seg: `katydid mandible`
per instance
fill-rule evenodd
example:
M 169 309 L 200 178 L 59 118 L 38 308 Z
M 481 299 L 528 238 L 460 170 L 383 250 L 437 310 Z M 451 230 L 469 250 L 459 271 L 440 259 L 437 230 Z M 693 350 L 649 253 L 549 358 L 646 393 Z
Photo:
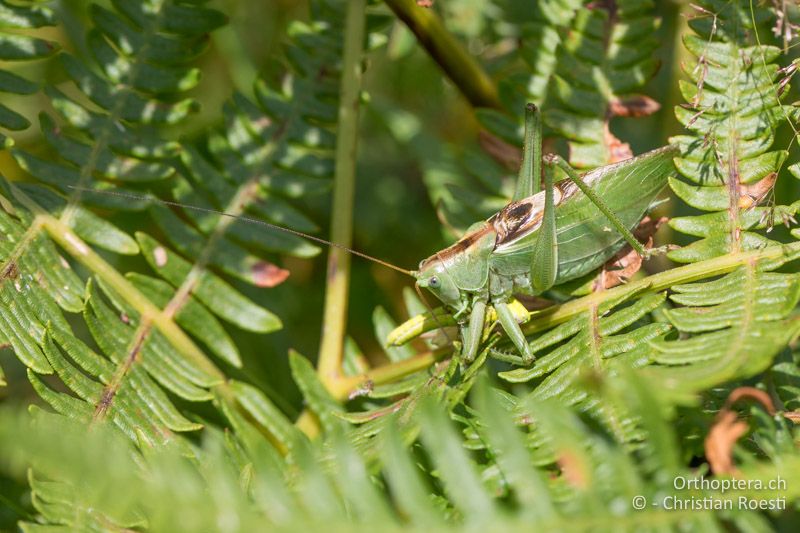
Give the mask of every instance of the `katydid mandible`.
M 669 146 L 614 164 L 598 168 L 580 175 L 558 156 L 550 153 L 542 158 L 541 115 L 532 103 L 526 109 L 523 157 L 513 201 L 487 220 L 474 224 L 458 242 L 422 261 L 417 271 L 410 271 L 342 245 L 258 219 L 136 194 L 80 188 L 86 192 L 122 196 L 227 216 L 307 238 L 316 242 L 339 248 L 414 277 L 418 286 L 426 288 L 453 311 L 459 326 L 462 346 L 461 355 L 465 364 L 473 361 L 479 348 L 488 305 L 493 306 L 501 325 L 527 364 L 534 360 L 534 355 L 508 304 L 514 294 L 538 295 L 556 285 L 585 275 L 601 266 L 627 243 L 642 256 L 649 255 L 632 233 L 674 170 L 672 160 L 678 149 Z M 554 183 L 555 168 L 560 169 L 568 178 Z M 539 190 L 543 180 L 544 190 Z

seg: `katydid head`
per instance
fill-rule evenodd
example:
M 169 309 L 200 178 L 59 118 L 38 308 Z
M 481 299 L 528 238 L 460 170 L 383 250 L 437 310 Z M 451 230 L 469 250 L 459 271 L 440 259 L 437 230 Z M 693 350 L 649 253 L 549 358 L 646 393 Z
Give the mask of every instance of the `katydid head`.
M 461 300 L 461 295 L 460 290 L 445 266 L 445 262 L 439 258 L 437 254 L 420 263 L 419 270 L 413 273 L 419 287 L 426 288 L 436 296 L 440 301 L 446 305 L 454 307 L 458 306 Z
M 455 308 L 462 308 L 463 293 L 479 291 L 487 286 L 489 272 L 489 258 L 496 243 L 496 233 L 489 222 L 478 222 L 470 227 L 461 239 L 449 247 L 420 262 L 419 270 L 412 274 L 418 279 L 418 286 L 428 288 L 444 305 Z

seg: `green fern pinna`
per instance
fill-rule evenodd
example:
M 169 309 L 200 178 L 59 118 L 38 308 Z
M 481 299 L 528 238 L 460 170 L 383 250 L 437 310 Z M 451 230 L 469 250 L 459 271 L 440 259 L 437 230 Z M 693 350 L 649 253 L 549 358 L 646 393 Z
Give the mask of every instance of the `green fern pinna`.
M 664 187 L 674 168 L 672 162 L 677 150 L 668 146 L 622 162 L 602 167 L 579 176 L 560 156 L 549 154 L 542 158 L 540 113 L 532 103 L 526 109 L 524 154 L 513 201 L 486 221 L 474 224 L 458 242 L 422 261 L 414 275 L 419 286 L 427 288 L 448 307 L 455 311 L 460 330 L 463 360 L 470 362 L 475 358 L 482 335 L 488 305 L 494 306 L 499 321 L 528 365 L 533 361 L 534 356 L 508 304 L 513 294 L 540 294 L 553 286 L 584 275 L 598 268 L 618 251 L 626 242 L 643 257 L 649 254 L 631 233 L 638 224 L 657 195 Z M 569 178 L 554 184 L 555 168 L 559 169 Z M 544 162 L 544 191 L 538 192 Z

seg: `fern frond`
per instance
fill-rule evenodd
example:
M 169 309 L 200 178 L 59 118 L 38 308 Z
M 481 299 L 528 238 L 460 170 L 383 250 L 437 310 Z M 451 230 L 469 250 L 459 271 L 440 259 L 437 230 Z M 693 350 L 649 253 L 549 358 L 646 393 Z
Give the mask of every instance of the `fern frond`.
M 516 2 L 504 0 L 495 0 L 503 11 L 505 21 L 524 21 L 520 26 L 520 44 L 519 55 L 530 71 L 519 79 L 507 84 L 501 84 L 503 92 L 510 92 L 512 85 L 526 88 L 526 99 L 540 106 L 544 104 L 550 90 L 551 81 L 557 70 L 559 48 L 563 46 L 563 33 L 568 30 L 576 12 L 584 4 L 579 0 L 551 0 L 540 2 L 532 9 L 525 9 Z
M 613 116 L 638 117 L 651 114 L 658 109 L 658 103 L 645 95 L 636 94 L 655 73 L 659 64 L 653 56 L 659 45 L 656 33 L 661 23 L 654 15 L 654 3 L 649 0 L 588 3 L 561 0 L 537 3 L 534 21 L 523 26 L 519 54 L 530 70 L 530 75 L 506 82 L 504 92 L 509 95 L 507 108 L 512 116 L 518 116 L 526 100 L 542 104 L 546 126 L 568 141 L 570 163 L 577 168 L 591 168 L 630 157 L 630 148 L 615 137 L 608 124 Z M 520 144 L 519 126 L 497 112 L 480 110 L 478 116 L 489 131 L 515 146 Z M 510 14 L 516 13 L 513 8 L 506 8 Z
M 195 85 L 200 71 L 187 64 L 204 46 L 205 34 L 225 20 L 219 12 L 182 3 L 119 1 L 114 12 L 95 6 L 91 12 L 97 28 L 89 35 L 99 72 L 67 53 L 60 56 L 66 72 L 83 96 L 69 97 L 52 87 L 46 91 L 67 124 L 59 125 L 45 113 L 40 118 L 42 133 L 57 157 L 48 160 L 19 149 L 12 153 L 22 168 L 48 187 L 28 183 L 3 185 L 3 292 L 14 291 L 16 303 L 3 308 L 2 335 L 30 370 L 29 377 L 38 393 L 56 410 L 89 422 L 107 417 L 129 437 L 150 444 L 171 442 L 173 432 L 198 430 L 202 426 L 180 413 L 166 391 L 189 401 L 206 401 L 213 397 L 209 389 L 222 382 L 221 373 L 177 323 L 186 324 L 223 357 L 235 364 L 239 363 L 237 350 L 215 319 L 201 326 L 211 315 L 186 293 L 178 305 L 163 312 L 144 292 L 163 302 L 164 286 L 151 283 L 141 292 L 92 249 L 92 245 L 125 255 L 139 254 L 140 245 L 125 233 L 84 207 L 80 199 L 97 200 L 105 208 L 142 211 L 148 204 L 121 196 L 101 197 L 85 193 L 89 188 L 110 189 L 117 183 L 133 185 L 169 180 L 176 174 L 171 159 L 178 153 L 177 143 L 160 140 L 155 125 L 176 123 L 197 105 L 189 98 L 180 99 L 180 93 Z M 99 354 L 77 338 L 62 312 L 81 313 L 99 350 Z M 55 373 L 75 396 L 50 389 L 36 374 Z M 75 266 L 82 263 L 95 278 L 89 277 Z M 175 316 L 184 304 L 188 309 L 178 320 Z M 189 54 L 184 61 L 176 56 L 181 49 Z M 153 252 L 159 258 L 167 255 L 164 249 Z M 223 333 L 212 340 L 210 332 Z M 171 268 L 179 267 L 175 257 Z
M 314 4 L 319 21 L 313 24 L 295 23 L 289 30 L 291 45 L 286 48 L 287 68 L 282 79 L 272 84 L 260 79 L 255 86 L 255 103 L 238 94 L 225 107 L 225 131 L 210 134 L 207 144 L 208 157 L 195 148 L 186 147 L 181 154 L 181 174 L 172 186 L 172 197 L 183 203 L 233 214 L 241 213 L 274 224 L 311 233 L 318 228 L 309 217 L 291 204 L 291 199 L 328 190 L 333 170 L 333 155 L 341 43 L 339 37 L 342 16 L 341 5 L 335 2 L 318 2 Z M 250 224 L 192 209 L 183 210 L 184 220 L 168 209 L 154 209 L 155 220 L 175 248 L 183 255 L 194 258 L 193 269 L 198 270 L 208 265 L 258 287 L 269 287 L 276 267 L 262 255 L 281 254 L 309 257 L 319 254 L 319 248 L 296 236 L 262 229 Z M 271 323 L 245 329 L 266 333 L 280 325 L 272 316 Z M 246 314 L 232 309 L 229 318 Z M 192 225 L 185 225 L 184 219 L 192 220 Z
M 506 395 L 482 382 L 474 389 L 472 419 L 485 447 L 485 454 L 472 454 L 463 449 L 455 427 L 431 398 L 424 399 L 410 416 L 420 428 L 421 442 L 411 449 L 395 428 L 402 415 L 394 415 L 380 435 L 372 435 L 382 460 L 376 466 L 358 450 L 362 432 L 330 435 L 320 446 L 302 442 L 294 449 L 290 468 L 276 464 L 267 449 L 250 449 L 214 430 L 192 451 L 198 460 L 188 461 L 171 448 L 155 448 L 142 455 L 128 441 L 100 426 L 87 435 L 82 425 L 36 410 L 35 423 L 3 411 L 0 438 L 4 471 L 24 477 L 27 463 L 35 461 L 40 472 L 31 479 L 40 524 L 58 524 L 71 528 L 143 527 L 157 531 L 178 527 L 183 531 L 207 530 L 209 524 L 228 524 L 230 530 L 270 527 L 344 527 L 350 531 L 385 528 L 457 530 L 487 524 L 506 529 L 528 528 L 532 520 L 549 530 L 565 531 L 583 527 L 619 528 L 622 523 L 632 529 L 692 524 L 718 530 L 728 524 L 766 524 L 757 512 L 739 507 L 733 512 L 709 508 L 690 513 L 665 512 L 666 498 L 710 498 L 737 501 L 740 496 L 760 501 L 782 496 L 797 501 L 797 456 L 790 452 L 776 452 L 773 461 L 755 460 L 742 465 L 739 478 L 764 482 L 779 476 L 786 481 L 787 490 L 731 490 L 723 493 L 701 489 L 678 490 L 673 486 L 675 475 L 690 479 L 696 475 L 681 465 L 681 444 L 672 425 L 663 419 L 667 407 L 650 378 L 628 372 L 601 381 L 598 393 L 606 403 L 628 405 L 645 424 L 645 437 L 633 447 L 608 440 L 607 435 L 558 402 L 529 399 L 523 403 L 526 416 L 520 431 L 518 414 L 507 405 Z M 763 418 L 757 423 L 759 431 L 788 431 Z M 649 505 L 639 511 L 628 504 L 636 496 L 643 496 Z M 436 471 L 434 483 L 425 482 Z
M 681 80 L 680 87 L 687 104 L 675 108 L 677 119 L 693 134 L 674 137 L 671 141 L 681 147 L 681 156 L 674 161 L 683 179 L 673 178 L 670 184 L 676 195 L 692 207 L 710 213 L 696 216 L 674 218 L 669 223 L 676 230 L 700 239 L 683 248 L 671 252 L 668 258 L 681 263 L 692 262 L 728 253 L 759 248 L 776 242 L 753 230 L 770 227 L 776 214 L 788 220 L 798 210 L 796 203 L 788 206 L 758 207 L 769 198 L 779 172 L 789 153 L 785 150 L 772 150 L 776 128 L 790 117 L 791 110 L 780 103 L 781 95 L 777 82 L 781 75 L 776 61 L 781 50 L 773 46 L 757 44 L 754 37 L 770 14 L 766 9 L 754 8 L 752 15 L 750 2 L 700 2 L 691 25 L 695 33 L 684 36 L 684 45 L 694 60 L 684 68 L 689 80 Z
M 423 177 L 433 204 L 437 207 L 439 216 L 451 233 L 460 236 L 473 224 L 478 220 L 484 220 L 507 204 L 510 193 L 508 185 L 508 174 L 505 169 L 482 151 L 478 146 L 470 145 L 461 150 L 441 143 L 436 160 L 423 160 Z M 435 139 L 428 139 L 428 143 L 435 143 Z
M 0 181 L 0 345 L 9 345 L 26 367 L 31 386 L 51 411 L 33 407 L 28 417 L 0 409 L 0 475 L 31 488 L 31 500 L 19 514 L 25 531 L 339 529 L 351 531 L 400 530 L 529 529 L 531 523 L 548 530 L 769 529 L 775 517 L 741 507 L 740 496 L 758 503 L 781 497 L 794 507 L 800 499 L 800 465 L 788 409 L 797 409 L 800 275 L 793 273 L 800 243 L 781 244 L 752 230 L 767 226 L 756 194 L 788 156 L 771 148 L 771 129 L 793 113 L 777 101 L 749 95 L 753 87 L 773 91 L 776 51 L 753 42 L 749 5 L 709 1 L 701 8 L 716 15 L 691 21 L 704 46 L 707 86 L 686 85 L 684 91 L 707 107 L 685 122 L 694 135 L 678 138 L 678 145 L 709 139 L 700 161 L 684 150 L 674 191 L 708 214 L 677 219 L 674 226 L 704 240 L 672 254 L 690 263 L 601 290 L 561 287 L 551 293 L 560 303 L 530 313 L 517 301 L 510 305 L 538 359 L 526 367 L 497 328 L 490 308 L 477 360 L 467 365 L 453 353 L 453 316 L 441 309 L 432 317 L 410 289 L 403 295 L 410 320 L 399 326 L 382 306 L 373 313 L 375 336 L 395 341 L 383 349 L 388 365 L 372 367 L 354 339 L 348 337 L 341 374 L 329 382 L 305 357 L 290 351 L 289 369 L 307 410 L 294 422 L 244 373 L 236 329 L 264 334 L 282 326 L 278 317 L 248 295 L 282 281 L 281 256 L 313 257 L 320 250 L 299 237 L 265 231 L 212 209 L 308 232 L 319 229 L 297 202 L 327 190 L 333 168 L 344 0 L 312 0 L 310 22 L 291 24 L 280 76 L 258 80 L 252 98 L 236 93 L 223 106 L 220 122 L 188 140 L 172 138 L 197 106 L 187 93 L 200 79 L 195 63 L 205 50 L 207 34 L 225 19 L 202 2 L 179 0 L 113 0 L 108 7 L 91 7 L 90 59 L 61 55 L 69 86 L 45 89 L 59 117 L 42 114 L 39 126 L 50 151 L 15 150 L 14 157 L 37 183 Z M 608 118 L 650 102 L 636 94 L 652 70 L 654 20 L 649 1 L 590 2 L 555 0 L 537 4 L 533 23 L 523 29 L 523 57 L 532 68 L 504 85 L 510 106 L 533 97 L 550 109 L 549 126 L 569 141 L 575 165 L 595 166 L 614 158 Z M 429 191 L 456 232 L 505 205 L 511 190 L 502 165 L 514 159 L 515 150 L 495 144 L 495 162 L 472 145 L 460 151 L 423 130 L 415 140 Z M 777 490 L 677 490 L 672 480 L 704 473 L 702 441 L 713 432 L 720 394 L 765 371 L 762 385 L 777 409 L 754 408 L 736 427 L 752 435 L 728 449 L 742 479 L 786 481 Z M 667 496 L 735 502 L 731 508 L 669 512 Z M 517 122 L 488 112 L 481 117 L 501 139 L 516 143 Z M 722 141 L 727 143 L 741 183 L 733 193 L 718 155 Z M 118 214 L 137 217 L 137 232 L 130 235 L 108 220 Z M 797 211 L 797 202 L 774 209 L 789 220 Z M 644 496 L 644 510 L 630 503 Z
M 609 121 L 612 116 L 634 117 L 650 114 L 658 108 L 658 104 L 644 96 L 635 94 L 655 73 L 659 62 L 652 56 L 660 44 L 655 34 L 661 22 L 654 16 L 654 4 L 649 0 L 628 0 L 611 3 L 609 8 L 579 9 L 559 57 L 554 90 L 559 109 L 544 114 L 547 125 L 569 140 L 571 164 L 578 168 L 598 166 L 618 159 L 616 140 L 609 131 Z
M 692 294 L 691 305 L 666 311 L 667 317 L 681 331 L 695 333 L 691 338 L 669 341 L 664 340 L 652 343 L 652 357 L 655 362 L 674 367 L 655 369 L 657 373 L 671 389 L 682 391 L 699 391 L 728 380 L 753 376 L 769 367 L 774 359 L 800 333 L 800 325 L 795 317 L 790 317 L 800 298 L 797 275 L 765 272 L 752 265 L 748 265 L 722 278 L 711 282 L 676 286 L 672 300 L 680 303 L 685 295 Z M 730 297 L 724 287 L 736 286 L 738 293 L 735 297 Z M 715 294 L 709 291 L 720 290 Z
M 29 1 L 18 3 L 0 3 L 0 60 L 11 62 L 31 61 L 49 57 L 59 51 L 58 43 L 31 34 L 29 30 L 56 25 L 56 18 L 49 6 L 40 2 Z M 37 84 L 9 70 L 0 69 L 0 93 L 20 95 L 31 95 L 40 89 Z M 23 116 L 6 105 L 0 103 L 0 127 L 13 131 L 26 130 L 31 123 Z M 14 144 L 12 139 L 0 133 L 0 147 L 6 148 Z

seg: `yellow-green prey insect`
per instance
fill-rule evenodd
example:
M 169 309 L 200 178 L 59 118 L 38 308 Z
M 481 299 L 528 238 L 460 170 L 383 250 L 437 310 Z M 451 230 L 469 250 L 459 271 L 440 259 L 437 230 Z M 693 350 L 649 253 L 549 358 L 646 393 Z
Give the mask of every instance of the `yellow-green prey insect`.
M 461 332 L 462 356 L 467 363 L 474 359 L 482 335 L 487 305 L 494 307 L 501 325 L 520 353 L 525 363 L 533 362 L 534 355 L 507 303 L 514 294 L 538 295 L 554 286 L 589 273 L 608 261 L 627 241 L 642 257 L 648 254 L 632 233 L 674 170 L 672 161 L 677 149 L 665 147 L 625 161 L 599 168 L 580 175 L 556 154 L 542 157 L 541 138 L 541 117 L 535 106 L 529 104 L 526 111 L 525 145 L 522 164 L 513 201 L 486 221 L 474 224 L 458 242 L 422 261 L 414 275 L 419 286 L 427 288 L 449 308 L 453 310 Z M 561 168 L 567 179 L 554 184 L 554 171 Z M 538 193 L 543 165 L 544 190 Z
M 458 242 L 422 261 L 417 271 L 409 271 L 368 255 L 311 235 L 249 217 L 129 193 L 83 189 L 88 192 L 123 196 L 228 216 L 311 239 L 316 242 L 345 249 L 356 255 L 416 277 L 418 287 L 428 288 L 447 308 L 453 310 L 460 329 L 463 361 L 470 362 L 475 358 L 480 342 L 488 305 L 494 307 L 501 325 L 522 356 L 523 362 L 530 363 L 535 358 L 508 304 L 514 294 L 540 294 L 554 286 L 587 274 L 601 266 L 627 243 L 642 256 L 649 255 L 632 234 L 674 170 L 672 159 L 678 151 L 672 147 L 661 148 L 631 159 L 595 169 L 580 175 L 556 154 L 542 157 L 541 116 L 534 105 L 528 104 L 526 112 L 523 158 L 513 201 L 487 220 L 474 224 Z M 553 183 L 556 168 L 567 178 Z

